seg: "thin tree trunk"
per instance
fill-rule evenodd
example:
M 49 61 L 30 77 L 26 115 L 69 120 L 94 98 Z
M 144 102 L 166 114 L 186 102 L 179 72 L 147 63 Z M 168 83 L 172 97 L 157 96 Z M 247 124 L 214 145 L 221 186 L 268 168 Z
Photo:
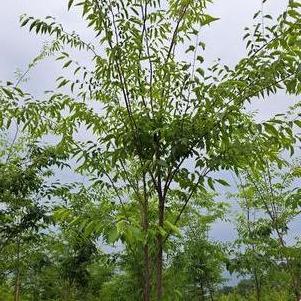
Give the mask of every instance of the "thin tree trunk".
M 261 299 L 260 285 L 259 282 L 257 274 L 256 269 L 254 269 L 254 278 L 255 282 L 256 294 L 257 301 L 260 301 Z
M 20 272 L 18 268 L 16 275 L 15 285 L 14 294 L 14 301 L 19 301 L 20 299 Z
M 14 301 L 19 301 L 20 299 L 20 265 L 20 240 L 18 236 L 17 241 L 17 258 L 16 275 L 15 281 L 14 294 Z
M 260 301 L 261 299 L 261 294 L 260 283 L 258 278 L 257 269 L 255 266 L 253 269 L 254 278 L 255 282 L 256 295 L 257 301 Z M 248 204 L 246 200 L 247 209 L 247 213 L 248 231 L 248 235 L 251 236 L 250 219 L 250 209 Z M 255 245 L 252 242 L 252 249 L 253 253 L 256 253 Z M 255 211 L 254 213 L 254 220 L 255 218 Z
M 162 300 L 163 294 L 162 274 L 163 268 L 163 238 L 161 233 L 159 232 L 157 236 L 157 245 L 158 249 L 157 258 L 157 291 L 157 300 L 160 301 Z M 164 224 L 164 199 L 161 197 L 159 197 L 159 224 L 158 224 L 160 228 L 163 228 Z
M 293 275 L 293 281 L 292 279 L 293 284 L 294 294 L 296 298 L 296 301 L 300 301 L 301 297 L 300 288 L 300 282 L 299 278 L 300 280 L 298 273 L 296 274 L 298 275 L 294 275 L 294 273 L 292 273 Z
M 162 299 L 163 294 L 162 283 L 162 275 L 163 263 L 163 259 L 162 240 L 162 235 L 160 234 L 159 233 L 157 241 L 158 243 L 158 249 L 159 247 L 157 258 L 157 301 L 161 301 Z
M 162 189 L 162 180 L 161 167 L 158 163 L 157 170 L 157 183 L 154 183 L 158 194 L 158 225 L 157 246 L 158 253 L 157 254 L 157 264 L 156 269 L 157 275 L 157 285 L 156 289 L 157 301 L 161 301 L 163 296 L 163 282 L 162 278 L 163 270 L 163 249 L 164 239 L 160 230 L 164 228 L 164 217 L 165 203 L 166 191 Z M 159 162 L 161 156 L 160 151 L 160 139 L 161 135 L 159 131 L 158 135 L 154 135 L 154 141 L 156 145 L 156 157 Z
M 143 300 L 146 301 L 150 301 L 150 288 L 151 290 L 150 281 L 150 266 L 149 261 L 150 263 L 149 256 L 149 250 L 147 242 L 144 247 L 144 283 Z
M 156 271 L 157 275 L 156 288 L 157 301 L 161 301 L 163 296 L 163 282 L 162 278 L 163 268 L 163 248 L 164 240 L 161 232 L 160 231 L 164 226 L 164 217 L 165 203 L 165 199 L 166 191 L 163 192 L 162 188 L 161 167 L 158 163 L 157 170 L 157 183 L 158 184 L 154 183 L 156 187 L 158 194 L 158 224 L 159 230 L 158 228 L 157 243 L 157 254 Z M 159 162 L 161 156 L 160 151 L 160 132 L 159 134 L 154 136 L 154 141 L 156 145 L 156 157 Z
M 200 301 L 204 301 L 205 300 L 205 296 L 203 284 L 203 281 L 201 281 L 200 284 Z
M 144 244 L 143 248 L 144 258 L 144 281 L 143 296 L 143 300 L 146 301 L 150 301 L 151 282 L 150 271 L 150 265 L 149 248 L 148 241 L 145 241 Z M 149 229 L 148 210 L 148 200 L 145 187 L 145 175 L 144 177 L 144 192 L 143 215 L 143 220 L 142 225 L 145 236 L 146 237 L 147 237 L 148 227 Z
M 69 281 L 67 280 L 65 280 L 63 294 L 64 301 L 69 301 L 71 298 L 71 286 Z
M 299 290 L 300 289 L 296 289 L 295 291 L 296 301 L 300 301 L 301 297 Z
M 208 282 L 209 293 L 210 299 L 212 301 L 214 301 L 214 289 L 210 282 Z

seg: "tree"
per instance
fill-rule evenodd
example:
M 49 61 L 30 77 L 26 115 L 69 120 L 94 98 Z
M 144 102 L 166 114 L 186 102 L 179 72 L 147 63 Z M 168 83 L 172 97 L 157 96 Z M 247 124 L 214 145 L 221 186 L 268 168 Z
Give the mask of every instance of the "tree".
M 35 256 L 39 251 L 37 247 L 43 239 L 44 235 L 42 231 L 47 228 L 51 222 L 50 213 L 50 209 L 45 200 L 48 188 L 46 181 L 52 174 L 50 166 L 55 164 L 59 166 L 64 165 L 57 156 L 53 153 L 51 148 L 47 148 L 43 149 L 34 144 L 29 138 L 22 137 L 17 140 L 17 135 L 11 144 L 4 138 L 1 144 L 0 155 L 0 235 L 1 239 L 0 248 L 1 259 L 0 261 L 1 275 L 10 280 L 13 275 L 14 289 L 14 301 L 20 301 L 22 277 L 26 278 L 26 274 L 30 268 Z
M 224 247 L 219 243 L 210 241 L 209 236 L 209 232 L 213 224 L 219 219 L 224 219 L 227 206 L 223 203 L 217 203 L 212 196 L 200 195 L 198 201 L 199 207 L 189 208 L 188 214 L 182 218 L 188 220 L 183 228 L 184 236 L 176 239 L 175 245 L 168 256 L 170 262 L 166 272 L 168 294 L 166 300 L 214 300 L 218 285 L 223 282 L 222 274 L 225 266 L 226 258 Z
M 92 180 L 100 182 L 115 192 L 115 201 L 120 203 L 123 211 L 119 226 L 126 230 L 125 243 L 131 245 L 133 236 L 144 238 L 138 240 L 143 251 L 143 300 L 149 300 L 154 286 L 157 300 L 163 300 L 163 287 L 164 251 L 172 233 L 195 194 L 207 185 L 213 188 L 215 182 L 226 184 L 224 180 L 212 178 L 214 172 L 223 169 L 238 172 L 248 166 L 257 169 L 263 168 L 265 160 L 277 160 L 277 153 L 284 148 L 289 149 L 296 140 L 292 131 L 293 122 L 286 122 L 278 118 L 257 125 L 244 110 L 244 105 L 257 97 L 271 95 L 282 89 L 292 94 L 300 94 L 300 1 L 290 1 L 287 9 L 277 20 L 266 25 L 270 18 L 261 12 L 255 14 L 257 25 L 246 33 L 248 55 L 231 68 L 217 63 L 206 71 L 203 64 L 202 51 L 206 45 L 199 38 L 200 28 L 204 27 L 218 20 L 205 12 L 210 0 L 194 1 L 187 0 L 175 1 L 122 0 L 112 1 L 87 0 L 79 2 L 70 0 L 67 8 L 77 5 L 82 8 L 83 17 L 96 37 L 94 45 L 82 41 L 78 35 L 68 33 L 49 16 L 44 20 L 23 16 L 20 23 L 39 34 L 46 34 L 54 38 L 51 50 L 58 52 L 58 59 L 63 61 L 63 67 L 74 71 L 74 78 L 58 77 L 58 90 L 45 95 L 44 100 L 39 101 L 11 85 L 2 85 L 1 90 L 1 104 L 4 109 L 3 124 L 8 127 L 13 117 L 38 138 L 49 132 L 61 138 L 56 150 L 77 158 L 79 165 L 78 170 L 89 174 Z M 70 47 L 80 50 L 86 50 L 92 55 L 90 68 L 81 66 L 67 53 Z M 91 132 L 91 141 L 78 141 L 75 134 L 80 126 Z M 99 103 L 103 111 L 97 113 L 92 103 Z M 182 50 L 193 58 L 185 60 L 180 54 Z M 178 204 L 173 208 L 168 206 L 174 198 Z M 135 208 L 135 215 L 131 215 L 131 208 Z M 155 274 L 156 282 L 151 281 Z M 167 219 L 174 215 L 173 221 Z
M 111 208 L 102 196 L 96 194 L 94 190 L 90 189 L 78 184 L 56 186 L 51 193 L 62 199 L 61 205 L 55 208 L 53 215 L 58 227 L 57 242 L 61 249 L 56 252 L 57 262 L 60 277 L 64 284 L 63 300 L 68 300 L 73 296 L 77 300 L 98 298 L 103 284 L 110 279 L 115 267 L 110 260 L 110 256 L 104 253 L 99 242 L 102 238 L 103 229 L 107 224 L 109 227 L 110 211 Z M 99 279 L 94 279 L 93 274 L 99 275 Z
M 35 233 L 39 228 L 43 227 L 46 217 L 44 209 L 38 205 L 32 197 L 42 185 L 41 179 L 37 172 L 36 166 L 31 165 L 27 166 L 22 165 L 25 160 L 21 158 L 15 157 L 11 159 L 8 153 L 6 160 L 0 163 L 1 177 L 0 186 L 1 218 L 2 223 L 0 228 L 1 240 L 1 252 L 3 256 L 7 247 L 11 255 L 16 258 L 11 263 L 12 272 L 10 269 L 1 272 L 15 273 L 15 285 L 14 300 L 17 301 L 20 299 L 21 273 L 21 263 L 23 263 L 21 252 L 22 244 L 31 239 L 35 239 Z
M 285 272 L 288 277 L 285 277 L 284 285 L 290 282 L 291 291 L 295 294 L 295 300 L 300 300 L 300 273 L 299 256 L 300 248 L 297 241 L 293 242 L 291 237 L 289 244 L 290 224 L 300 215 L 300 190 L 296 181 L 300 176 L 300 163 L 295 163 L 281 171 L 267 163 L 265 171 L 258 173 L 247 173 L 244 181 L 241 185 L 239 195 L 241 199 L 242 206 L 245 212 L 245 216 L 241 215 L 239 221 L 239 238 L 237 241 L 240 247 L 245 249 L 243 253 L 237 258 L 238 270 L 241 271 L 245 270 L 252 275 L 255 282 L 255 286 L 257 294 L 257 300 L 261 300 L 261 288 L 265 282 L 271 283 L 274 276 L 279 276 L 281 272 Z M 279 277 L 276 283 L 281 284 Z M 266 278 L 270 278 L 268 282 Z

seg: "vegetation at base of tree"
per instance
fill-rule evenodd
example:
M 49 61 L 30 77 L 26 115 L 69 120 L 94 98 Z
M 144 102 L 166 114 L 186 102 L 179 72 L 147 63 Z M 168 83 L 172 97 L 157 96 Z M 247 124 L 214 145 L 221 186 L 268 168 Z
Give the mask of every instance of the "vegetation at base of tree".
M 0 298 L 19 300 L 125 300 L 202 300 L 299 300 L 301 296 L 300 240 L 293 232 L 293 222 L 300 218 L 301 199 L 299 150 L 300 136 L 300 102 L 265 121 L 257 121 L 245 107 L 256 99 L 272 98 L 282 90 L 291 98 L 301 94 L 301 1 L 291 0 L 277 19 L 263 12 L 266 0 L 262 0 L 262 9 L 254 14 L 254 26 L 245 27 L 246 56 L 231 67 L 219 61 L 207 69 L 206 46 L 201 34 L 203 29 L 222 21 L 208 13 L 212 0 L 103 0 L 68 0 L 67 8 L 80 10 L 85 25 L 92 32 L 93 42 L 83 41 L 77 33 L 67 31 L 51 15 L 43 19 L 22 15 L 20 25 L 51 40 L 14 83 L 9 81 L 0 83 L 0 125 L 4 136 L 0 151 Z M 24 81 L 31 70 L 49 56 L 62 63 L 62 75 L 57 78 L 57 88 L 53 91 L 46 91 L 39 99 L 27 92 Z M 235 221 L 236 241 L 224 243 L 212 239 L 211 235 L 214 225 Z M 233 289 L 222 288 L 232 274 L 244 279 Z M 89 63 L 81 65 L 76 58 L 77 52 L 83 52 Z M 239 211 L 233 212 L 230 203 L 239 205 Z M 231 190 L 227 198 L 221 191 L 227 187 Z M 72 181 L 72 177 L 85 177 L 85 181 Z M 236 184 L 230 182 L 225 174 L 232 176 Z

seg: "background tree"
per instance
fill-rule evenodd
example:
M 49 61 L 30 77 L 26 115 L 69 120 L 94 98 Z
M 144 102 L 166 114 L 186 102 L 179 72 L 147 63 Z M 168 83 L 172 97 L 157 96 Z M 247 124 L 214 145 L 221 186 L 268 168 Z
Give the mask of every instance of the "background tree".
M 0 232 L 1 242 L 0 246 L 1 260 L 0 259 L 1 273 L 9 280 L 13 275 L 14 290 L 14 300 L 20 300 L 20 295 L 22 276 L 26 279 L 26 274 L 35 257 L 35 253 L 39 250 L 38 246 L 44 238 L 43 230 L 48 227 L 51 222 L 50 213 L 50 208 L 44 198 L 47 192 L 48 186 L 46 181 L 52 174 L 50 166 L 54 164 L 60 165 L 64 165 L 52 151 L 51 148 L 47 149 L 42 149 L 36 146 L 32 143 L 25 144 L 25 138 L 21 138 L 19 142 L 16 138 L 11 145 L 5 139 L 2 145 L 0 152 L 0 218 L 1 222 L 0 227 Z
M 245 249 L 238 262 L 238 270 L 243 271 L 244 269 L 253 276 L 254 281 L 257 293 L 257 300 L 261 300 L 260 294 L 261 288 L 265 284 L 269 285 L 274 282 L 271 278 L 276 277 L 278 285 L 281 283 L 279 276 L 284 277 L 283 285 L 286 286 L 285 282 L 289 281 L 296 300 L 300 299 L 300 268 L 298 263 L 299 259 L 299 251 L 298 240 L 295 240 L 290 231 L 291 224 L 300 215 L 300 191 L 298 181 L 300 174 L 300 167 L 298 162 L 279 172 L 274 166 L 267 164 L 264 172 L 253 174 L 247 174 L 244 182 L 241 186 L 239 195 L 246 215 L 240 217 L 239 232 L 240 237 L 237 242 L 239 243 L 240 247 Z

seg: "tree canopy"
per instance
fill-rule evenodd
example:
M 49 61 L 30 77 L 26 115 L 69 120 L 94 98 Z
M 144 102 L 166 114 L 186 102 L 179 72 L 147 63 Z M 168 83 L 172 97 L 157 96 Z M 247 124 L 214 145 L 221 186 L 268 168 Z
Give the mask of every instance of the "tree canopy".
M 208 13 L 208 6 L 214 1 L 106 0 L 67 1 L 68 10 L 79 7 L 87 26 L 95 37 L 92 43 L 84 41 L 75 32 L 69 33 L 51 16 L 43 19 L 22 15 L 20 25 L 51 40 L 27 68 L 26 74 L 45 57 L 53 56 L 62 63 L 62 75 L 58 78 L 56 91 L 47 91 L 40 100 L 19 87 L 25 75 L 20 77 L 16 83 L 0 84 L 0 126 L 8 131 L 13 131 L 13 124 L 32 140 L 32 148 L 19 152 L 14 160 L 8 160 L 1 166 L 0 201 L 6 204 L 3 215 L 3 231 L 9 237 L 9 242 L 18 246 L 5 247 L 5 252 L 17 252 L 17 259 L 6 279 L 15 278 L 15 300 L 19 300 L 21 285 L 20 258 L 21 238 L 28 234 L 42 236 L 43 244 L 34 251 L 46 260 L 36 267 L 30 279 L 37 279 L 40 286 L 47 285 L 47 277 L 57 277 L 59 290 L 50 298 L 54 300 L 76 300 L 87 296 L 104 300 L 213 300 L 225 268 L 250 275 L 255 279 L 257 300 L 261 300 L 261 279 L 267 272 L 260 270 L 257 263 L 266 264 L 288 277 L 296 300 L 300 297 L 300 273 L 296 257 L 286 254 L 297 250 L 284 244 L 283 236 L 289 228 L 288 223 L 299 214 L 300 190 L 289 189 L 298 168 L 280 183 L 278 173 L 273 174 L 267 165 L 280 170 L 289 164 L 282 158 L 285 151 L 293 155 L 300 138 L 298 132 L 301 126 L 298 103 L 288 111 L 259 123 L 245 108 L 256 99 L 272 97 L 282 89 L 289 95 L 299 95 L 301 90 L 301 46 L 300 0 L 289 1 L 286 10 L 275 20 L 261 10 L 254 14 L 255 25 L 245 29 L 246 56 L 231 67 L 218 62 L 206 69 L 205 42 L 200 39 L 203 28 L 222 21 Z M 251 221 L 242 216 L 238 230 L 238 241 L 246 250 L 239 249 L 233 267 L 226 247 L 210 241 L 208 232 L 215 221 L 226 218 L 224 203 L 217 201 L 218 191 L 229 184 L 219 171 L 229 171 L 236 177 L 246 176 L 246 184 L 240 186 L 239 198 L 245 199 L 241 210 L 260 210 L 265 216 Z M 89 183 L 43 183 L 50 174 L 47 170 L 54 165 L 87 176 Z M 57 229 L 44 231 L 44 200 L 34 203 L 40 194 L 51 201 L 48 217 Z M 92 60 L 88 66 L 79 65 L 74 56 L 74 50 L 85 51 Z M 278 250 L 280 257 L 266 263 L 265 257 L 272 250 Z M 29 296 L 46 300 L 42 291 L 29 289 Z M 105 253 L 100 249 L 101 244 L 109 246 L 112 252 Z M 44 142 L 48 135 L 55 137 L 55 143 Z M 268 248 L 261 245 L 263 236 L 267 238 Z M 23 163 L 23 157 L 29 158 L 29 163 Z M 21 244 L 27 251 L 31 247 Z

